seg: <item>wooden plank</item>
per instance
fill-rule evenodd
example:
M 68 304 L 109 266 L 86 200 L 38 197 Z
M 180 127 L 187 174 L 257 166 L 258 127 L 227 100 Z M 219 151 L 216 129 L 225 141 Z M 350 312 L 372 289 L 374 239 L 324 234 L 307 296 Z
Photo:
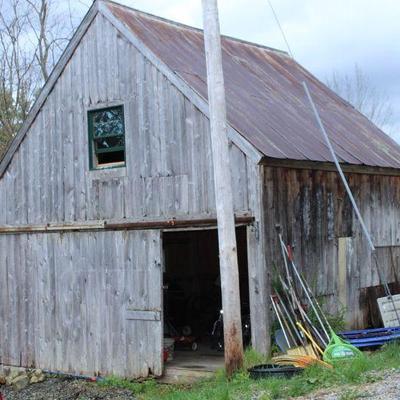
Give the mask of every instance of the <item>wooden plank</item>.
M 282 159 L 263 157 L 260 163 L 266 166 L 270 167 L 285 168 L 305 170 L 317 170 L 321 171 L 338 172 L 334 164 L 326 162 L 306 161 Z M 358 165 L 340 164 L 345 173 L 374 175 L 383 176 L 400 176 L 400 170 L 394 168 L 370 167 L 363 165 Z
M 5 320 L 0 327 L 0 359 L 7 364 L 30 366 L 28 362 L 41 368 L 77 374 L 96 375 L 99 371 L 103 374 L 117 374 L 129 377 L 147 376 L 150 370 L 157 375 L 162 374 L 162 281 L 161 240 L 159 231 L 143 231 L 139 232 L 100 232 L 35 234 L 22 236 L 0 236 L 0 250 L 7 248 L 12 250 L 7 257 L 0 255 L 0 260 L 8 260 L 0 265 L 0 276 L 7 275 L 7 279 L 0 281 L 1 292 L 0 317 Z M 27 276 L 23 276 L 28 270 L 19 268 L 23 258 L 29 263 L 29 282 L 36 290 L 29 290 Z M 20 252 L 22 244 L 26 245 L 26 252 Z M 130 344 L 125 344 L 128 337 Z
M 264 174 L 263 167 L 253 165 L 249 159 L 247 168 L 249 179 L 248 183 L 249 187 L 249 205 L 255 218 L 255 223 L 247 228 L 247 245 L 249 284 L 250 306 L 250 313 L 252 329 L 252 345 L 256 350 L 262 354 L 269 355 L 271 347 L 271 319 L 269 302 L 271 271 L 269 270 L 266 258 L 267 254 L 266 248 L 271 245 L 267 231 L 271 228 L 269 221 L 266 217 L 270 211 L 268 205 L 268 198 L 272 193 L 264 182 Z
M 346 199 L 336 173 L 327 171 L 298 170 L 294 169 L 265 167 L 267 194 L 265 209 L 267 222 L 273 228 L 268 230 L 268 243 L 266 250 L 268 263 L 281 264 L 281 258 L 275 240 L 274 225 L 283 221 L 286 237 L 294 246 L 295 257 L 313 288 L 320 294 L 326 296 L 337 296 L 337 259 L 338 253 L 336 245 L 338 237 L 354 235 L 357 239 L 354 243 L 354 258 L 357 264 L 352 267 L 351 275 L 355 292 L 353 301 L 349 303 L 353 310 L 361 310 L 358 306 L 360 286 L 376 282 L 376 270 L 369 256 L 369 250 L 365 248 L 364 242 Z M 390 190 L 397 187 L 393 180 L 398 181 L 395 177 L 377 177 L 372 180 L 366 175 L 348 174 L 358 202 L 367 208 L 364 212 L 371 225 L 375 244 L 396 242 L 395 234 L 390 233 L 398 230 L 398 222 L 399 209 L 394 205 L 398 203 L 398 190 Z M 379 257 L 386 272 L 389 264 L 386 259 L 389 255 Z M 357 324 L 363 318 L 359 313 L 351 323 Z M 331 302 L 332 312 L 337 312 L 335 302 Z M 389 222 L 387 215 L 392 215 Z
M 347 267 L 347 249 L 349 238 L 338 238 L 338 269 L 337 294 L 338 300 L 341 306 L 347 309 L 348 302 L 347 297 L 348 276 Z
M 34 233 L 43 233 L 66 232 L 77 231 L 75 232 L 106 230 L 135 230 L 158 229 L 178 229 L 194 227 L 203 227 L 216 226 L 217 220 L 215 216 L 203 216 L 198 218 L 184 219 L 178 219 L 156 220 L 152 219 L 144 220 L 121 220 L 83 221 L 75 223 L 65 224 L 30 225 L 24 226 L 0 226 L 0 235 L 5 234 L 11 235 L 15 234 Z M 235 223 L 238 225 L 253 223 L 254 218 L 246 213 L 243 215 L 235 215 Z
M 141 232 L 129 232 L 127 236 L 129 240 L 129 258 L 134 264 L 126 270 L 125 288 L 129 301 L 128 306 L 124 312 L 126 318 L 128 310 L 162 310 L 162 284 L 161 247 L 160 232 L 156 231 Z M 126 323 L 127 347 L 127 358 L 126 367 L 128 375 L 147 376 L 150 368 L 154 374 L 158 375 L 162 374 L 162 321 L 160 317 L 160 320 L 131 320 Z M 145 318 L 150 316 L 147 312 Z
M 74 215 L 76 220 L 82 220 L 86 219 L 86 193 L 87 189 L 86 180 L 86 172 L 88 164 L 88 151 L 83 151 L 88 148 L 88 135 L 82 134 L 74 134 L 73 145 L 73 155 L 74 190 L 74 206 L 75 204 Z M 72 112 L 74 116 L 72 123 L 73 125 L 72 132 L 79 132 L 82 126 L 86 126 L 85 122 L 85 108 L 83 99 L 87 97 L 87 89 L 85 73 L 85 65 L 86 63 L 84 49 L 85 51 L 84 41 L 82 41 L 80 46 L 77 47 L 75 57 L 76 61 L 72 65 L 74 73 L 73 83 L 78 81 L 79 85 L 72 84 L 71 89 L 74 107 Z

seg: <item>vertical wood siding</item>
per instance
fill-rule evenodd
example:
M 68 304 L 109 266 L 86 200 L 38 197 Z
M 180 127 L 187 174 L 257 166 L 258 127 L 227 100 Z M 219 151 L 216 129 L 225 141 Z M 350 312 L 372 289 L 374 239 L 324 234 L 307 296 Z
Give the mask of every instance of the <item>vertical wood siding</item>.
M 0 225 L 44 224 L 105 219 L 190 217 L 216 215 L 209 127 L 209 120 L 186 98 L 103 17 L 98 14 L 54 87 L 0 182 Z M 46 369 L 89 374 L 101 373 L 136 377 L 148 375 L 150 370 L 157 375 L 161 374 L 161 322 L 125 319 L 126 307 L 138 310 L 161 308 L 161 276 L 157 269 L 159 243 L 155 233 L 143 232 L 115 233 L 88 233 L 11 235 L 0 237 L 0 363 L 41 367 Z M 89 172 L 87 112 L 91 107 L 124 104 L 126 123 L 126 168 Z M 240 149 L 232 144 L 230 150 L 235 211 L 245 212 L 261 206 L 257 201 L 249 200 L 248 167 L 251 163 Z M 255 273 L 260 270 L 259 255 L 250 263 Z M 266 341 L 265 326 L 261 330 Z
M 128 309 L 141 310 L 162 310 L 161 290 L 162 278 L 160 231 L 134 232 L 110 232 L 20 235 L 0 236 L 0 319 L 0 346 L 1 362 L 7 365 L 21 365 L 79 374 L 116 374 L 129 377 L 147 376 L 149 371 L 160 376 L 162 365 L 161 321 L 126 320 Z
M 212 167 L 209 125 L 208 119 L 192 104 L 102 16 L 98 15 L 90 27 L 45 103 L 0 183 L 0 223 L 9 225 L 88 220 L 215 214 L 215 202 Z M 126 168 L 121 170 L 89 171 L 87 110 L 100 105 L 124 103 L 126 120 Z M 246 156 L 233 144 L 230 149 L 236 211 L 248 211 L 248 199 Z
M 353 213 L 350 203 L 337 173 L 333 172 L 265 167 L 264 187 L 265 195 L 264 201 L 266 253 L 268 267 L 282 262 L 274 224 L 281 223 L 285 239 L 294 246 L 295 260 L 316 292 L 325 297 L 326 306 L 333 311 L 337 311 L 339 305 L 338 298 L 339 271 L 338 266 L 338 237 L 351 237 L 351 249 L 347 249 L 347 268 L 351 272 L 347 278 L 347 287 L 349 315 L 349 321 L 352 326 L 357 327 L 362 325 L 363 313 L 367 312 L 363 304 L 359 304 L 360 289 L 380 284 L 376 268 L 371 261 L 370 253 L 358 221 Z M 376 246 L 398 246 L 400 242 L 400 177 L 348 174 L 349 182 L 367 226 L 371 232 Z M 390 256 L 379 249 L 381 256 L 381 270 L 389 281 L 393 280 L 393 268 Z M 396 262 L 395 269 L 400 267 Z
M 254 210 L 255 224 L 247 227 L 248 252 L 249 292 L 251 308 L 252 346 L 259 352 L 263 354 L 269 354 L 271 342 L 270 327 L 271 320 L 269 300 L 270 296 L 271 282 L 270 266 L 266 262 L 266 241 L 264 240 L 265 224 L 267 220 L 265 213 L 269 211 L 263 208 L 263 198 L 266 194 L 263 185 L 264 170 L 263 166 L 254 165 L 249 162 L 248 165 L 250 190 L 249 203 L 252 210 Z

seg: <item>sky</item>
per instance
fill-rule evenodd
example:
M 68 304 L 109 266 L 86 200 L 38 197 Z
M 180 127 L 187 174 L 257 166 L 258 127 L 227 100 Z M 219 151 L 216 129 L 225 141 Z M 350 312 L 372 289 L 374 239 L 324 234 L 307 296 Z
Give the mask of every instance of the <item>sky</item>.
M 352 74 L 356 63 L 375 87 L 389 98 L 394 111 L 391 123 L 386 130 L 400 143 L 400 0 L 271 0 L 288 40 L 295 59 L 324 82 L 335 71 L 340 74 Z M 267 0 L 219 0 L 221 31 L 224 34 L 280 49 L 287 50 L 285 43 Z M 120 3 L 173 20 L 202 28 L 202 17 L 201 0 L 118 0 Z M 82 2 L 91 4 L 91 0 L 75 0 Z

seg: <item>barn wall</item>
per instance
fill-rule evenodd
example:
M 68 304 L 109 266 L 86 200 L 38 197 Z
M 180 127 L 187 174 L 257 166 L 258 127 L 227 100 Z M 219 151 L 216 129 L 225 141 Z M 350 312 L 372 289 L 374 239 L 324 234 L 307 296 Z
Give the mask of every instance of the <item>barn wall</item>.
M 344 248 L 346 260 L 345 293 L 348 310 L 347 318 L 351 327 L 365 327 L 367 306 L 359 297 L 363 288 L 379 285 L 379 278 L 375 265 L 371 260 L 370 252 L 343 186 L 337 173 L 325 171 L 265 167 L 264 186 L 264 203 L 266 250 L 267 266 L 272 268 L 273 264 L 280 265 L 282 260 L 274 224 L 281 223 L 285 240 L 294 246 L 295 260 L 318 295 L 324 295 L 324 304 L 332 311 L 337 311 L 341 293 L 339 274 L 339 238 L 346 238 Z M 376 246 L 386 246 L 378 250 L 382 272 L 391 283 L 394 279 L 393 269 L 400 272 L 398 247 L 400 243 L 400 177 L 380 176 L 361 174 L 347 174 L 348 180 L 367 226 L 372 234 Z
M 54 223 L 128 219 L 133 220 L 216 216 L 209 125 L 209 120 L 99 14 L 91 25 L 43 106 L 0 181 L 0 226 L 40 225 Z M 154 322 L 128 321 L 122 316 L 127 305 L 138 302 L 138 310 L 148 307 L 142 297 L 150 287 L 155 287 L 154 293 L 161 295 L 149 274 L 153 256 L 140 251 L 146 244 L 141 237 L 144 233 L 93 232 L 89 233 L 0 235 L 0 363 L 42 367 L 46 369 L 92 374 L 97 372 L 129 376 L 147 376 L 150 371 L 160 374 L 158 362 L 161 352 L 151 340 L 150 332 L 161 336 L 162 332 L 154 330 Z M 124 104 L 126 123 L 126 168 L 98 171 L 89 171 L 87 110 L 95 107 Z M 256 225 L 249 229 L 249 281 L 253 323 L 253 343 L 258 350 L 268 352 L 269 341 L 263 234 Z M 262 226 L 260 168 L 232 143 L 230 151 L 235 212 L 252 212 Z
M 93 376 L 97 374 L 114 374 L 130 377 L 147 376 L 150 370 L 157 375 L 161 374 L 161 357 L 162 353 L 161 336 L 161 321 L 135 321 L 127 319 L 127 310 L 161 310 L 161 290 L 162 280 L 160 231 L 102 232 L 59 234 L 0 235 L 0 354 L 0 364 L 30 366 L 52 370 Z
M 52 222 L 153 217 L 190 216 L 215 214 L 215 204 L 209 126 L 209 120 L 187 99 L 102 16 L 98 15 L 90 27 L 45 103 L 0 183 L 0 225 L 38 224 Z M 125 104 L 127 167 L 105 171 L 89 171 L 87 109 L 114 103 Z M 235 211 L 248 211 L 247 167 L 245 155 L 233 144 L 230 149 Z

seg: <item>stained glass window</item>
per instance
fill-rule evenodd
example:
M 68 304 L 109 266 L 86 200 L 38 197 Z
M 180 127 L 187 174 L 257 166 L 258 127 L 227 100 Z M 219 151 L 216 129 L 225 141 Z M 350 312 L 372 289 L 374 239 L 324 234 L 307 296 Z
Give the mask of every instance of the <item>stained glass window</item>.
M 88 115 L 89 121 L 89 136 L 91 148 L 91 168 L 95 169 L 97 168 L 125 166 L 125 136 L 124 115 L 122 106 L 117 106 L 104 109 L 89 111 Z

